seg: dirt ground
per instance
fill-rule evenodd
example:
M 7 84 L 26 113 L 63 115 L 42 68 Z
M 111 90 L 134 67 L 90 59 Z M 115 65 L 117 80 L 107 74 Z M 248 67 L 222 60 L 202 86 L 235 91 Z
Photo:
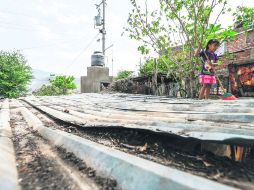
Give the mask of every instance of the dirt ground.
M 19 178 L 19 183 L 22 189 L 27 190 L 37 190 L 44 189 L 55 190 L 70 189 L 74 190 L 79 189 L 89 189 L 94 190 L 98 189 L 105 190 L 110 190 L 119 189 L 115 180 L 100 175 L 92 168 L 86 165 L 83 161 L 79 159 L 73 154 L 60 147 L 55 147 L 51 145 L 36 132 L 31 128 L 29 128 L 20 113 L 15 110 L 11 110 L 11 126 L 13 134 L 13 139 L 16 156 L 17 166 Z

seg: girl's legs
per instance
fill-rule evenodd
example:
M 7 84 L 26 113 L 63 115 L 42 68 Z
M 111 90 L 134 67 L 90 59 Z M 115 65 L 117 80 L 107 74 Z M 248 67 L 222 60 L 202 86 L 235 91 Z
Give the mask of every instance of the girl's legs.
M 204 99 L 205 94 L 206 86 L 207 85 L 203 84 L 200 90 L 199 97 L 199 99 Z
M 208 99 L 210 95 L 211 84 L 207 84 L 204 86 L 206 86 L 204 94 L 205 99 Z

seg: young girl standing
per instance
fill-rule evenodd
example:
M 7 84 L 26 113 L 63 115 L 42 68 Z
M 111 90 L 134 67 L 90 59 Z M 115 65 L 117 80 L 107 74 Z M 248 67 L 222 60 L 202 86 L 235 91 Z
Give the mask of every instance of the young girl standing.
M 218 62 L 218 58 L 215 52 L 219 46 L 219 41 L 215 39 L 212 39 L 208 41 L 206 48 L 207 49 L 202 51 L 199 53 L 199 57 L 200 55 L 202 59 L 202 69 L 199 77 L 199 81 L 201 85 L 201 88 L 199 94 L 199 99 L 207 99 L 209 98 L 211 86 L 214 84 L 216 84 L 216 80 L 214 71 L 213 64 L 215 64 Z

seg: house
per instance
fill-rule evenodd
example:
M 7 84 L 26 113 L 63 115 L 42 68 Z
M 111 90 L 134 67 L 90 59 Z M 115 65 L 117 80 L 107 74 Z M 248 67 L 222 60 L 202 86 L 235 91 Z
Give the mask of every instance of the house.
M 218 66 L 217 74 L 223 77 L 223 81 L 228 90 L 229 91 L 238 96 L 249 97 L 254 97 L 254 29 L 249 29 L 251 30 L 243 31 L 239 32 L 234 39 L 231 40 L 224 44 L 220 50 L 221 53 L 220 58 L 222 61 L 222 65 Z

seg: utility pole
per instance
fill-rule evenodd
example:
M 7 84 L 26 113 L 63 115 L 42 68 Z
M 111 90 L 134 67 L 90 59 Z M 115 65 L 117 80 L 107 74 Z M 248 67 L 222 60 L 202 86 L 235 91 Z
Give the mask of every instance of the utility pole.
M 99 29 L 99 31 L 102 35 L 102 53 L 105 58 L 105 53 L 106 49 L 105 51 L 106 43 L 106 0 L 102 0 L 98 5 L 96 3 L 96 9 L 98 10 L 98 14 L 99 15 L 95 16 L 95 28 Z M 101 5 L 102 7 L 102 18 L 101 15 Z
M 106 24 L 106 12 L 105 14 L 106 6 L 106 0 L 102 0 L 103 12 L 103 25 L 101 33 L 102 33 L 102 52 L 105 57 L 105 53 L 106 39 L 106 28 L 105 30 Z

